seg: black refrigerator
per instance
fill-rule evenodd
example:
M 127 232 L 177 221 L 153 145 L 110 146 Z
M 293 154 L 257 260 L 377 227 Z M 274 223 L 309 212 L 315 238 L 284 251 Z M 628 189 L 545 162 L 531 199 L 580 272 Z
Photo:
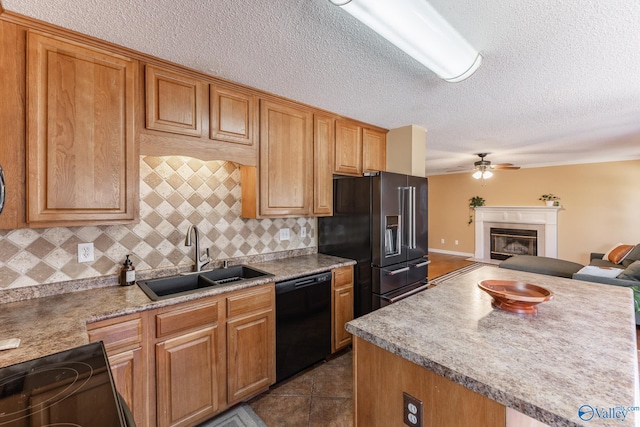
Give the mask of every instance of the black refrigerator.
M 354 272 L 354 315 L 358 317 L 421 291 L 427 288 L 428 250 L 428 178 L 385 172 L 380 172 L 359 177 L 335 177 L 333 183 L 334 205 L 334 216 L 318 218 L 318 252 L 357 260 Z

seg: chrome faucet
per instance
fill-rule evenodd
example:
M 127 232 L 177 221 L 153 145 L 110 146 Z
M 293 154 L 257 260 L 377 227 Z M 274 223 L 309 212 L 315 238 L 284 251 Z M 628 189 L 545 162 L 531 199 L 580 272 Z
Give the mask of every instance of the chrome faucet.
M 209 254 L 209 248 L 206 249 L 206 254 L 204 258 L 200 255 L 199 233 L 198 228 L 194 225 L 190 225 L 187 231 L 185 239 L 185 246 L 192 246 L 191 237 L 192 229 L 195 237 L 195 271 L 198 272 L 206 265 L 211 261 Z

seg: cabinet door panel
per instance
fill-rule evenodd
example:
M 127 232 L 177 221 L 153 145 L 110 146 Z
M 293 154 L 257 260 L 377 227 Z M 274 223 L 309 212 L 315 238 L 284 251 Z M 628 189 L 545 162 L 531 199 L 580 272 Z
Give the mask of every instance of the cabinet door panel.
M 313 183 L 313 142 L 312 135 L 313 129 L 312 116 L 310 112 L 263 100 L 261 104 L 260 137 L 260 154 L 259 158 L 260 166 L 260 214 L 265 216 L 272 215 L 290 215 L 308 216 L 311 212 L 311 195 Z
M 353 319 L 354 313 L 354 301 L 353 286 L 346 286 L 348 287 L 339 288 L 334 291 L 335 315 L 334 345 L 336 351 L 350 344 L 352 340 L 351 334 L 345 330 L 345 324 Z
M 198 80 L 147 65 L 146 70 L 146 127 L 150 129 L 191 136 L 200 136 L 202 132 L 201 84 Z
M 131 411 L 133 415 L 137 425 L 145 425 L 147 419 L 146 410 L 147 406 L 145 397 L 146 393 L 146 381 L 144 381 L 145 370 L 143 366 L 142 348 L 135 349 L 122 352 L 109 357 L 109 362 L 114 382 L 117 390 L 121 394 Z
M 174 426 L 191 425 L 196 421 L 214 413 L 218 408 L 219 398 L 217 384 L 218 373 L 217 358 L 217 327 L 211 327 L 156 344 L 157 421 L 159 426 Z
M 0 81 L 0 92 L 2 99 L 0 107 L 0 165 L 3 171 L 5 183 L 5 198 L 4 207 L 0 215 L 0 229 L 16 229 L 25 225 L 25 205 L 24 201 L 25 181 L 25 56 L 26 46 L 22 31 L 17 25 L 2 21 L 0 25 L 0 67 L 2 74 Z
M 329 117 L 316 115 L 314 119 L 314 200 L 313 211 L 314 215 L 323 216 L 330 216 L 333 212 L 333 182 L 332 178 L 333 168 L 333 161 L 335 138 L 335 120 Z
M 250 94 L 225 88 L 217 85 L 210 85 L 210 138 L 244 145 L 253 146 L 255 142 L 255 134 L 257 130 L 257 104 L 256 97 Z
M 361 127 L 348 121 L 336 120 L 335 129 L 335 149 L 334 172 L 340 174 L 355 175 L 357 176 L 362 174 L 362 131 Z
M 274 317 L 273 310 L 251 316 L 229 321 L 227 325 L 228 387 L 228 397 L 230 405 L 252 395 L 261 390 L 265 389 L 274 382 L 274 355 L 273 351 L 274 343 Z
M 345 329 L 345 324 L 354 319 L 354 301 L 353 278 L 353 266 L 345 266 L 332 270 L 332 353 L 352 343 L 352 337 Z
M 363 131 L 363 172 L 369 172 L 386 171 L 386 134 L 384 133 L 365 128 Z
M 135 219 L 137 204 L 137 159 L 133 134 L 134 89 L 135 63 L 129 59 L 33 32 L 28 32 L 28 135 L 27 139 L 28 167 L 27 193 L 28 197 L 28 222 L 32 223 L 115 220 L 121 222 Z

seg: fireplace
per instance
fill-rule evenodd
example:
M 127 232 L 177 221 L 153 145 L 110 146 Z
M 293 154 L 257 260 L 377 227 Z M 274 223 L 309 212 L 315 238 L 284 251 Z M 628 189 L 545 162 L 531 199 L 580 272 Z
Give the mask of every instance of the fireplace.
M 490 259 L 503 260 L 515 255 L 537 255 L 537 230 L 517 229 L 490 227 Z
M 514 240 L 513 237 L 498 236 L 499 242 L 508 246 L 506 250 L 495 251 L 509 253 L 506 257 L 527 252 L 534 255 L 557 258 L 558 254 L 557 244 L 558 240 L 558 212 L 562 207 L 528 206 L 483 206 L 475 209 L 475 247 L 474 258 L 480 260 L 500 260 L 490 253 L 496 250 L 491 248 L 492 243 L 496 245 L 491 235 L 491 229 L 502 229 L 507 234 L 521 236 Z M 535 234 L 535 243 L 531 237 Z

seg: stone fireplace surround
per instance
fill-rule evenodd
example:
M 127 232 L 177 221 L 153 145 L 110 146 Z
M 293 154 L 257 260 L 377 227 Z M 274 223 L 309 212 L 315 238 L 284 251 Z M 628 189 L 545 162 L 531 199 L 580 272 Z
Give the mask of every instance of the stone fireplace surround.
M 538 235 L 537 248 L 538 256 L 557 258 L 558 254 L 557 243 L 557 221 L 558 211 L 562 208 L 557 206 L 549 207 L 537 206 L 533 207 L 525 206 L 484 206 L 475 208 L 475 247 L 474 258 L 480 260 L 490 260 L 490 228 L 495 227 L 511 229 L 517 229 L 536 230 Z

